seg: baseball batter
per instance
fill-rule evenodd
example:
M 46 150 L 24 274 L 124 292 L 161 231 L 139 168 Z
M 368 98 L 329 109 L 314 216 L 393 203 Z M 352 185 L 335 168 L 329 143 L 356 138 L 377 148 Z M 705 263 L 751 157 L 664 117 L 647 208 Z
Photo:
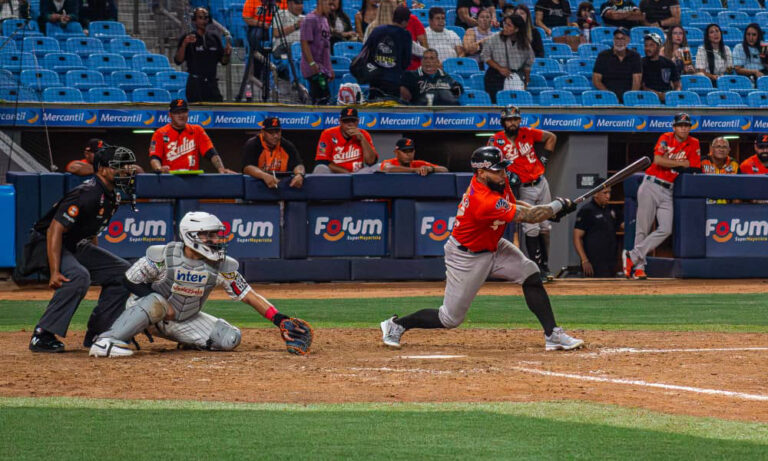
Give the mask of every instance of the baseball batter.
M 521 284 L 527 305 L 541 323 L 545 336 L 545 350 L 571 350 L 582 346 L 584 341 L 568 336 L 556 323 L 547 293 L 542 284 L 538 267 L 510 242 L 502 237 L 507 224 L 512 221 L 524 223 L 539 223 L 548 219 L 558 220 L 577 208 L 569 199 L 557 198 L 548 204 L 533 206 L 515 199 L 507 182 L 505 170 L 509 164 L 503 157 L 501 150 L 494 146 L 485 146 L 474 151 L 470 161 L 475 174 L 459 205 L 452 234 L 445 245 L 446 283 L 443 305 L 438 309 L 424 309 L 401 318 L 396 315 L 380 323 L 384 345 L 400 348 L 400 339 L 405 331 L 415 328 L 456 328 L 463 322 L 473 299 L 489 275 Z
M 634 247 L 631 251 L 623 250 L 623 268 L 626 278 L 646 279 L 646 255 L 661 244 L 672 233 L 673 217 L 673 192 L 674 182 L 681 172 L 700 172 L 701 165 L 699 140 L 689 135 L 691 127 L 691 117 L 686 113 L 679 113 L 674 116 L 673 131 L 661 135 L 655 147 L 653 163 L 647 170 L 637 193 L 638 208 L 637 213 Z M 654 220 L 658 221 L 658 228 L 650 233 Z
M 498 147 L 510 163 L 508 170 L 511 183 L 520 182 L 519 196 L 520 200 L 532 205 L 543 205 L 551 202 L 551 195 L 548 183 L 544 175 L 547 162 L 555 147 L 557 138 L 553 132 L 520 126 L 521 116 L 519 109 L 510 105 L 501 111 L 501 122 L 504 129 L 496 133 L 489 141 L 489 145 Z M 528 254 L 536 263 L 545 282 L 553 279 L 548 266 L 551 224 L 548 220 L 538 222 L 523 222 L 522 227 L 525 237 L 525 243 Z M 543 152 L 538 157 L 533 145 L 537 142 L 544 142 Z
M 211 291 L 217 286 L 223 287 L 232 299 L 240 300 L 249 305 L 281 329 L 290 353 L 307 354 L 312 340 L 312 328 L 301 319 L 292 319 L 280 313 L 264 298 L 254 292 L 238 271 L 238 261 L 225 255 L 225 239 L 219 234 L 225 228 L 216 216 L 203 212 L 190 212 L 184 216 L 179 226 L 179 233 L 183 241 L 148 247 L 146 254 L 130 267 L 125 275 L 124 284 L 132 293 L 126 304 L 126 309 L 107 331 L 98 336 L 90 350 L 90 356 L 111 357 L 129 356 L 134 353 L 128 346 L 128 340 L 152 325 L 158 335 L 187 346 L 210 350 L 231 350 L 237 347 L 241 340 L 241 331 L 224 320 L 202 312 L 203 306 Z

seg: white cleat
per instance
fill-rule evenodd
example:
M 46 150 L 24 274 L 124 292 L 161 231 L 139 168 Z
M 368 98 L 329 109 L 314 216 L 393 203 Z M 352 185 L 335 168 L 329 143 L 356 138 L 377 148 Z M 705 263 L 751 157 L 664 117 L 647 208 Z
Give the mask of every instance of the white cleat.
M 550 337 L 545 335 L 545 351 L 562 350 L 571 350 L 583 347 L 584 341 L 580 339 L 574 338 L 566 334 L 563 329 L 559 327 L 555 327 Z
M 397 324 L 392 321 L 398 317 L 394 316 L 380 323 L 380 325 L 382 332 L 382 339 L 385 345 L 392 347 L 399 348 L 401 347 L 400 343 L 400 339 L 403 333 L 407 330 L 403 327 Z
M 115 339 L 107 338 L 101 338 L 94 342 L 89 351 L 89 356 L 96 357 L 126 357 L 134 354 L 133 350 L 129 349 L 129 344 Z

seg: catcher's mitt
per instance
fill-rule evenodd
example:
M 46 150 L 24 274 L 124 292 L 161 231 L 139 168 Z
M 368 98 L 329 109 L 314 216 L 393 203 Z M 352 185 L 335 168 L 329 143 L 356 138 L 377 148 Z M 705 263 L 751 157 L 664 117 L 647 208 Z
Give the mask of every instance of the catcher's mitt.
M 279 325 L 283 339 L 286 342 L 287 352 L 298 355 L 305 355 L 309 353 L 314 334 L 311 326 L 306 321 L 296 318 L 286 318 L 281 321 Z

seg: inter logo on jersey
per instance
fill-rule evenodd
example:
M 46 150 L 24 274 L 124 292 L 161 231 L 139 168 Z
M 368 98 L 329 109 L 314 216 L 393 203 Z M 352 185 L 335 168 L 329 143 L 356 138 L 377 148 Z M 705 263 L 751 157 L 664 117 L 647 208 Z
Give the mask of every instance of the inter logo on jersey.
M 174 272 L 174 281 L 184 284 L 201 285 L 206 285 L 209 276 L 208 272 L 202 271 L 195 271 L 184 269 L 177 268 Z

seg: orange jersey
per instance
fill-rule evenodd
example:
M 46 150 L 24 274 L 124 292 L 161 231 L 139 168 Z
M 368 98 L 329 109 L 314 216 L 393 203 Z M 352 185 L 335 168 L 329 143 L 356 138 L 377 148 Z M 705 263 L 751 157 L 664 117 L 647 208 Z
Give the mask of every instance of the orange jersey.
M 746 160 L 740 164 L 740 169 L 741 173 L 748 174 L 768 174 L 768 168 L 760 160 L 756 154 L 746 159 Z
M 508 169 L 518 175 L 522 183 L 528 183 L 534 181 L 545 173 L 545 168 L 536 155 L 534 148 L 534 142 L 540 142 L 543 138 L 543 131 L 534 128 L 520 127 L 514 142 L 511 141 L 503 130 L 497 133 L 490 139 L 488 144 L 499 148 L 504 155 L 506 160 L 510 161 L 511 163 Z
M 70 167 L 76 163 L 76 162 L 80 162 L 93 166 L 87 159 L 88 158 L 82 158 L 82 159 L 70 161 L 65 167 L 65 172 L 69 171 Z
M 268 24 L 272 22 L 272 14 L 264 8 L 262 0 L 246 0 L 243 6 L 243 10 L 242 14 L 243 18 L 252 18 L 264 22 Z M 277 3 L 279 9 L 287 9 L 287 0 L 281 0 L 275 3 Z
M 501 194 L 492 190 L 482 183 L 474 176 L 459 205 L 455 223 L 451 235 L 461 244 L 475 252 L 487 250 L 496 251 L 500 239 L 504 233 L 507 223 L 513 220 L 516 210 L 516 201 L 508 185 L 505 188 L 505 193 Z
M 385 171 L 387 166 L 402 166 L 396 157 L 391 159 L 383 160 L 381 163 L 381 170 Z M 419 168 L 423 166 L 427 166 L 436 167 L 437 165 L 421 160 L 413 160 L 409 167 L 412 168 Z
M 710 155 L 706 158 L 701 160 L 701 166 L 703 174 L 734 174 L 738 173 L 739 169 L 739 164 L 728 155 L 722 168 L 718 168 L 716 164 Z
M 695 137 L 688 136 L 686 140 L 681 142 L 675 137 L 674 132 L 669 132 L 661 135 L 654 150 L 654 156 L 664 156 L 673 160 L 679 160 L 688 159 L 691 168 L 701 168 L 700 149 L 699 142 Z M 645 172 L 647 174 L 668 182 L 673 184 L 679 173 L 671 169 L 652 164 Z
M 341 126 L 325 129 L 321 134 L 316 153 L 315 161 L 327 161 L 345 169 L 351 172 L 355 172 L 364 167 L 364 156 L 362 146 L 359 140 L 355 137 L 345 138 L 341 133 Z M 359 129 L 370 145 L 373 147 L 373 142 L 369 133 L 363 129 Z M 378 157 L 374 147 L 374 151 Z
M 204 156 L 213 150 L 213 144 L 204 129 L 198 125 L 187 124 L 184 130 L 178 131 L 168 124 L 155 131 L 150 145 L 149 158 L 158 158 L 164 166 L 169 166 L 171 170 L 193 170 L 200 169 L 200 156 Z

